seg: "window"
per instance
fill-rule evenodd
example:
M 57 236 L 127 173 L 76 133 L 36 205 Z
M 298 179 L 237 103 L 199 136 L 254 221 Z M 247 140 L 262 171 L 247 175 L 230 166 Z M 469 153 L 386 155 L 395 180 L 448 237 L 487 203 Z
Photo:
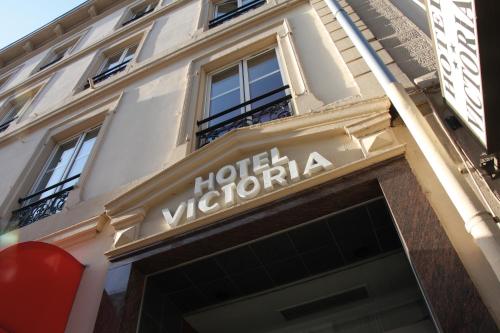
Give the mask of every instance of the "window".
M 0 132 L 4 131 L 8 128 L 11 123 L 17 119 L 21 111 L 26 104 L 28 100 L 28 96 L 24 96 L 18 99 L 13 99 L 7 102 L 5 106 L 3 107 L 4 111 L 0 116 Z
M 122 23 L 122 27 L 129 24 L 152 12 L 155 8 L 156 7 L 156 3 L 144 3 L 131 9 L 127 19 Z
M 41 65 L 38 70 L 40 71 L 51 66 L 52 65 L 60 61 L 65 55 L 69 48 L 69 46 L 65 48 L 62 48 L 52 51 L 47 59 L 46 58 L 45 64 Z
M 221 1 L 214 4 L 213 19 L 209 23 L 209 28 L 212 28 L 224 22 L 242 14 L 263 4 L 267 2 L 264 0 L 228 0 L 224 1 Z
M 21 227 L 32 223 L 43 218 L 59 212 L 64 205 L 69 192 L 77 182 L 91 152 L 96 140 L 100 128 L 98 127 L 83 132 L 60 144 L 55 148 L 34 185 L 29 195 L 18 200 L 22 206 L 20 209 L 13 211 L 13 220 L 17 220 L 17 226 Z
M 289 102 L 291 95 L 287 93 L 289 86 L 284 84 L 284 80 L 275 49 L 271 49 L 255 56 L 244 59 L 219 71 L 212 73 L 208 77 L 204 119 L 197 123 L 203 128 L 197 132 L 200 147 L 212 141 L 219 136 L 235 128 L 268 121 L 291 115 Z
M 101 82 L 118 73 L 126 69 L 127 65 L 134 57 L 135 53 L 137 49 L 137 45 L 133 45 L 128 47 L 124 48 L 117 52 L 113 53 L 106 57 L 99 69 L 96 76 L 92 77 L 86 85 L 85 83 L 84 89 L 87 89 L 91 85 Z

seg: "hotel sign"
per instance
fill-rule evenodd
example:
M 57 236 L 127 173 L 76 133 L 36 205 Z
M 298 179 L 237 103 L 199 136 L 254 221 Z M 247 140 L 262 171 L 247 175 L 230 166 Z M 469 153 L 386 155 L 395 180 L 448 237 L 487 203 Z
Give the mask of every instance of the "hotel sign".
M 462 121 L 490 152 L 499 150 L 499 136 L 495 134 L 490 129 L 493 121 L 493 115 L 487 112 L 494 112 L 493 108 L 487 109 L 489 102 L 485 101 L 484 76 L 481 68 L 485 69 L 481 55 L 478 34 L 476 5 L 473 0 L 427 0 L 428 10 L 434 46 L 436 52 L 442 93 L 449 106 L 453 109 Z M 499 18 L 491 17 L 494 21 Z M 489 47 L 497 47 L 495 44 Z
M 309 178 L 316 174 L 333 169 L 333 164 L 326 158 L 317 152 L 310 153 L 303 169 L 299 168 L 298 163 L 281 154 L 276 147 L 266 151 L 224 166 L 216 172 L 211 172 L 204 177 L 197 177 L 194 184 L 193 197 L 180 203 L 174 211 L 167 208 L 162 209 L 162 213 L 165 220 L 170 227 L 175 227 L 180 224 L 192 222 L 201 214 L 206 215 L 214 214 L 218 211 L 255 198 L 265 193 L 274 191 L 281 187 L 285 187 L 297 182 L 304 178 Z

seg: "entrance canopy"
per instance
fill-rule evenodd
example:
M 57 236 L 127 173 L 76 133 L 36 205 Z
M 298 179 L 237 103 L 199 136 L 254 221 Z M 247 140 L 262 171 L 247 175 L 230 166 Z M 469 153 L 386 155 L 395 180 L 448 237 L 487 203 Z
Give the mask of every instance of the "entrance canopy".
M 55 333 L 64 332 L 73 301 L 79 285 L 84 266 L 68 253 L 59 247 L 47 243 L 30 241 L 14 245 L 0 252 L 0 333 L 17 333 L 40 332 Z

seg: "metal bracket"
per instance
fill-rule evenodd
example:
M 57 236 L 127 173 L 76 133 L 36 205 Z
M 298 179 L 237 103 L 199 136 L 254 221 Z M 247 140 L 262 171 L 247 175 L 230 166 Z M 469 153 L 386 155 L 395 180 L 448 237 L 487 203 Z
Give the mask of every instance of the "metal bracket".
M 497 178 L 500 174 L 500 157 L 498 153 L 489 154 L 483 153 L 480 157 L 480 167 L 486 171 L 491 177 L 493 179 Z

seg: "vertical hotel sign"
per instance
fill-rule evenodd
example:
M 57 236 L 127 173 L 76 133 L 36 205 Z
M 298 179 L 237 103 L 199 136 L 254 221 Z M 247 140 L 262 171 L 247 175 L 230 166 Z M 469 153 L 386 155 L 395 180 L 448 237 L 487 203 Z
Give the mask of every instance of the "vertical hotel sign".
M 487 139 L 485 109 L 484 104 L 480 62 L 478 37 L 476 25 L 476 12 L 473 0 L 463 0 L 459 1 L 447 0 L 427 0 L 428 9 L 435 50 L 436 50 L 443 97 L 465 124 L 482 143 L 486 148 L 490 144 Z

